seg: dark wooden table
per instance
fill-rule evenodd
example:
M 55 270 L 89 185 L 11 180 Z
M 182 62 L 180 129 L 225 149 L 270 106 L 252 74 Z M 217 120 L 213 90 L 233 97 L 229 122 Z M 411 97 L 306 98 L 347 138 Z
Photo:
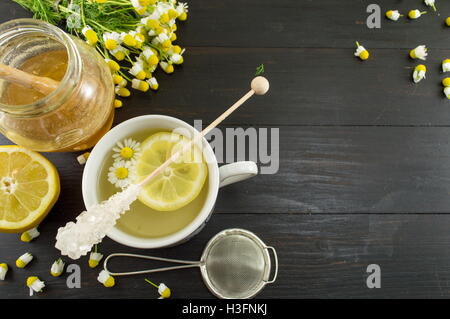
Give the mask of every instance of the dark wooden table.
M 219 1 L 191 0 L 189 20 L 179 30 L 179 43 L 187 48 L 185 65 L 170 76 L 160 75 L 160 90 L 156 93 L 134 94 L 117 113 L 115 124 L 142 114 L 167 114 L 192 123 L 196 118 L 208 123 L 245 92 L 257 65 L 264 63 L 272 88 L 267 96 L 253 99 L 223 124 L 222 129 L 233 127 L 280 128 L 280 167 L 277 174 L 258 176 L 245 182 L 226 187 L 221 191 L 214 215 L 203 231 L 190 241 L 178 247 L 146 251 L 128 248 L 105 238 L 101 247 L 104 254 L 120 251 L 189 259 L 198 259 L 205 244 L 216 233 L 225 228 L 238 227 L 253 231 L 278 250 L 280 264 L 279 279 L 258 296 L 265 298 L 353 298 L 450 297 L 450 101 L 442 95 L 440 64 L 444 58 L 450 58 L 450 30 L 442 22 L 450 14 L 450 2 L 437 0 L 440 16 L 431 12 L 416 21 L 391 22 L 382 17 L 380 29 L 368 29 L 366 7 L 374 1 L 330 0 L 315 1 L 297 0 L 225 0 Z M 12 267 L 6 281 L 0 283 L 0 297 L 13 298 L 28 297 L 24 281 L 29 274 L 39 275 L 48 285 L 45 292 L 34 298 L 156 298 L 156 292 L 139 276 L 118 279 L 116 288 L 106 289 L 95 280 L 99 270 L 88 269 L 86 257 L 77 261 L 82 270 L 82 289 L 68 289 L 64 278 L 53 278 L 48 275 L 50 265 L 59 255 L 54 246 L 55 231 L 84 209 L 81 191 L 82 166 L 77 163 L 75 154 L 45 154 L 57 167 L 61 175 L 62 191 L 59 201 L 40 228 L 41 236 L 30 244 L 20 242 L 18 235 L 0 234 L 0 261 L 13 265 L 16 258 L 28 250 L 37 258 L 24 270 Z M 156 282 L 163 282 L 171 287 L 175 298 L 210 298 L 197 270 L 185 270 L 150 276 Z M 428 45 L 429 51 L 427 79 L 417 85 L 412 84 L 411 75 L 416 62 L 407 58 L 409 50 L 421 44 Z M 0 5 L 0 22 L 31 15 L 9 0 L 1 0 Z M 387 0 L 382 2 L 382 16 L 387 9 L 398 9 L 404 13 L 413 8 L 425 9 L 421 1 L 401 1 Z M 368 264 L 378 264 L 381 268 L 381 289 L 369 289 L 366 285 Z M 356 39 L 371 51 L 371 58 L 363 63 L 353 56 Z M 141 267 L 146 263 L 137 262 L 123 267 Z M 0 137 L 0 143 L 9 144 L 5 138 Z

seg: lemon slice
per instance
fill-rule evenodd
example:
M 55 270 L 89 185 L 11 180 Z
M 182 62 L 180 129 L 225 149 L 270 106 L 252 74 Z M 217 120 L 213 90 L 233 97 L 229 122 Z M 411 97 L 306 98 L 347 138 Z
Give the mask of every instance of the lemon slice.
M 173 163 L 144 187 L 138 197 L 140 201 L 149 207 L 159 211 L 172 211 L 180 208 L 188 204 L 198 196 L 206 180 L 208 169 L 203 157 L 202 153 L 198 146 L 194 146 L 182 155 L 179 160 Z M 179 134 L 166 132 L 161 132 L 152 135 L 144 141 L 141 147 L 142 151 L 142 155 L 137 159 L 136 168 L 137 182 L 139 182 L 163 163 L 173 154 L 190 141 L 185 137 Z
M 60 185 L 58 172 L 52 163 L 36 152 L 17 146 L 0 146 L 0 232 L 22 232 L 37 226 L 43 220 L 55 203 L 60 193 Z

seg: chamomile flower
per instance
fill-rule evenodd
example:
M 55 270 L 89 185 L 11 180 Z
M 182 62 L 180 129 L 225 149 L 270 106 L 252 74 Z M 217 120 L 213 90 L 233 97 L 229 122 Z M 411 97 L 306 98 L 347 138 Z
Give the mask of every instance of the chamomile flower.
M 94 46 L 97 44 L 98 40 L 98 36 L 96 32 L 89 26 L 85 26 L 81 31 L 81 32 L 84 36 L 86 38 L 86 42 L 91 45 Z
M 63 272 L 65 264 L 62 260 L 63 259 L 59 258 L 53 263 L 50 270 L 50 274 L 54 277 L 59 277 Z
M 400 14 L 398 10 L 390 10 L 386 12 L 386 17 L 391 20 L 393 21 L 397 21 L 402 15 Z
M 426 66 L 421 64 L 415 67 L 413 74 L 413 79 L 414 83 L 418 83 L 419 82 L 423 79 L 425 78 L 426 70 Z
M 447 98 L 450 99 L 450 86 L 446 87 L 443 89 L 443 91 L 444 93 Z
M 112 184 L 118 188 L 124 188 L 131 184 L 135 178 L 134 161 L 126 161 L 120 160 L 115 162 L 110 168 L 108 174 L 108 181 Z
M 115 283 L 114 277 L 109 274 L 110 273 L 105 270 L 102 270 L 99 274 L 97 278 L 98 281 L 108 288 L 112 287 L 116 284 Z
M 115 88 L 115 93 L 120 96 L 122 97 L 126 97 L 130 96 L 131 93 L 130 92 L 126 87 L 119 85 L 118 84 Z
M 450 17 L 447 17 L 445 21 L 445 24 L 448 26 L 450 26 Z
M 27 278 L 26 284 L 30 289 L 30 293 L 31 295 L 32 291 L 37 292 L 42 292 L 43 288 L 45 287 L 45 283 L 42 281 L 36 276 L 31 276 Z
M 414 10 L 410 10 L 408 14 L 408 17 L 411 19 L 417 19 L 421 17 L 422 15 L 427 13 L 426 11 L 422 11 L 422 12 L 416 9 Z
M 117 142 L 115 147 L 113 149 L 114 155 L 113 153 L 113 158 L 116 160 L 123 160 L 127 161 L 131 160 L 135 161 L 140 156 L 141 152 L 141 150 L 140 143 L 130 138 L 127 138 L 127 139 Z
M 171 295 L 171 290 L 163 283 L 161 283 L 158 285 L 155 284 L 148 279 L 145 279 L 145 281 L 153 286 L 158 289 L 158 294 L 159 292 L 160 296 L 158 299 L 166 299 L 170 297 Z
M 34 239 L 38 237 L 40 234 L 40 233 L 37 228 L 38 227 L 36 227 L 29 230 L 28 230 L 21 234 L 21 241 L 26 242 L 30 242 Z
M 424 0 L 424 3 L 428 6 L 432 7 L 435 12 L 437 9 L 435 5 L 435 0 Z
M 33 255 L 32 254 L 27 252 L 21 256 L 16 260 L 16 266 L 19 268 L 23 268 L 27 266 L 33 259 Z
M 123 106 L 123 102 L 121 101 L 122 100 L 116 99 L 114 101 L 114 107 L 117 108 L 121 108 Z
M 426 60 L 427 54 L 428 56 L 427 50 L 428 50 L 425 45 L 420 45 L 415 48 L 416 49 L 411 50 L 409 55 L 410 55 L 411 58 L 416 59 Z
M 450 59 L 445 59 L 444 61 L 443 59 L 442 66 L 442 71 L 445 72 L 449 72 L 450 70 Z
M 4 280 L 6 275 L 8 271 L 8 265 L 5 263 L 0 263 L 0 280 Z
M 369 57 L 369 52 L 362 46 L 357 42 L 356 43 L 357 48 L 356 50 L 354 54 L 354 55 L 358 57 L 362 60 L 367 60 Z
M 82 154 L 77 157 L 77 160 L 80 165 L 84 165 L 87 161 L 88 157 L 90 156 L 90 152 L 86 152 Z

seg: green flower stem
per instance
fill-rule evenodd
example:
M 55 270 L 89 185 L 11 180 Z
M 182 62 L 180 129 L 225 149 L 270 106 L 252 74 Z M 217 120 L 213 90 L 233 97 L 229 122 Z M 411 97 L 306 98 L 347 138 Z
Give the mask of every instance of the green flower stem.
M 158 288 L 160 287 L 149 280 L 147 279 L 144 280 L 153 286 L 157 288 Z

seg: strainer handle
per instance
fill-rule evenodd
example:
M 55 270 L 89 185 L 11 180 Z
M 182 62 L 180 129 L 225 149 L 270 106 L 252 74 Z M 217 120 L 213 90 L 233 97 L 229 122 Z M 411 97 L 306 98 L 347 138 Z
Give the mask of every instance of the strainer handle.
M 270 280 L 266 281 L 266 283 L 274 283 L 276 280 L 278 273 L 278 259 L 276 251 L 274 247 L 270 246 L 266 246 L 265 249 L 269 250 L 267 251 L 271 250 L 273 254 L 275 265 L 275 269 L 273 278 Z
M 107 272 L 113 276 L 118 276 L 133 275 L 151 273 L 167 271 L 188 268 L 199 267 L 202 263 L 198 261 L 190 261 L 173 259 L 158 257 L 142 255 L 135 254 L 121 253 L 115 253 L 109 255 L 104 261 L 104 268 Z M 138 271 L 128 272 L 115 273 L 110 271 L 107 264 L 109 260 L 114 257 L 126 257 L 146 259 L 160 261 L 175 263 L 183 264 L 185 265 L 157 268 L 151 269 Z

